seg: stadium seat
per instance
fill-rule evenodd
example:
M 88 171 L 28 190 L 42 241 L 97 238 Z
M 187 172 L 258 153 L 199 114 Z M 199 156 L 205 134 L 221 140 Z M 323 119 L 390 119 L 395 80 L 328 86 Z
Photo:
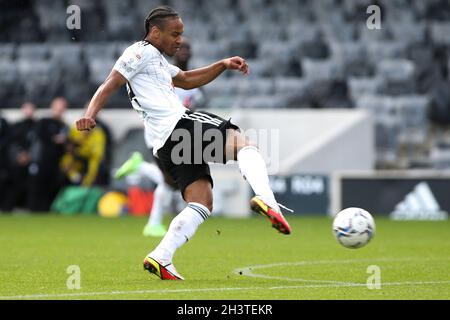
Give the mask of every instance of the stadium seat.
M 354 41 L 350 42 L 342 42 L 331 41 L 330 46 L 332 53 L 332 57 L 342 65 L 343 71 L 345 77 L 368 77 L 374 75 L 374 65 L 367 58 L 367 51 L 363 43 Z
M 430 160 L 434 169 L 442 170 L 443 169 L 447 169 L 450 165 L 450 149 L 446 148 L 433 147 L 430 151 Z
M 250 68 L 250 72 L 252 76 L 259 77 L 263 77 L 271 75 L 274 68 L 278 68 L 278 66 L 274 65 L 273 66 L 272 59 L 248 59 L 247 62 Z
M 331 59 L 327 60 L 315 60 L 307 58 L 303 58 L 302 61 L 302 66 L 305 77 L 315 80 L 325 80 L 338 79 L 343 77 L 343 72 L 342 65 L 335 60 Z
M 448 90 L 450 63 L 450 14 L 448 1 L 381 0 L 377 2 L 382 12 L 382 30 L 369 30 L 364 22 L 369 18 L 365 9 L 374 2 L 369 0 L 286 0 L 282 1 L 252 0 L 209 1 L 201 0 L 172 0 L 167 2 L 180 13 L 185 24 L 185 34 L 191 41 L 193 53 L 189 68 L 203 67 L 227 56 L 242 55 L 250 65 L 250 75 L 244 78 L 237 72 L 228 71 L 204 88 L 210 107 L 227 108 L 231 107 L 262 108 L 282 107 L 293 108 L 356 107 L 370 110 L 376 118 L 379 146 L 396 139 L 407 145 L 423 140 L 424 132 L 416 129 L 426 128 L 428 108 L 437 115 L 429 118 L 438 123 L 447 123 Z M 140 39 L 143 33 L 143 22 L 150 9 L 160 4 L 157 0 L 92 1 L 86 0 L 75 0 L 69 3 L 80 6 L 82 13 L 82 30 L 71 31 L 66 28 L 67 4 L 63 1 L 41 0 L 23 2 L 28 14 L 13 27 L 2 30 L 0 49 L 0 97 L 5 107 L 14 107 L 25 97 L 34 96 L 39 105 L 46 105 L 49 96 L 59 94 L 67 96 L 78 104 L 82 104 L 105 78 L 116 60 L 130 44 Z M 124 89 L 111 98 L 110 107 L 121 107 L 130 105 Z M 381 148 L 384 159 L 395 159 L 397 149 Z M 7 13 L 13 16 L 21 10 L 0 11 L 0 19 Z
M 388 110 L 392 108 L 392 97 L 386 96 L 387 95 L 373 94 L 362 94 L 357 100 L 357 104 L 355 105 L 359 108 L 376 111 L 378 110 L 381 112 L 386 112 L 383 110 Z
M 225 78 L 219 78 L 203 87 L 208 96 L 211 96 L 223 94 L 229 95 L 236 94 L 238 90 L 238 88 L 241 83 L 241 81 L 230 81 L 229 79 Z
M 201 58 L 212 61 L 216 59 L 219 59 L 225 56 L 228 52 L 229 44 L 229 40 L 225 39 L 226 40 L 220 40 L 215 42 L 215 45 L 211 45 L 208 41 L 196 41 L 192 43 L 192 53 L 193 57 Z
M 385 79 L 390 80 L 405 80 L 413 78 L 414 73 L 415 69 L 413 62 L 409 60 L 397 59 L 398 60 L 391 59 L 393 60 L 382 60 L 377 66 L 377 74 Z
M 327 21 L 322 24 L 322 29 L 326 37 L 331 42 L 340 42 L 344 43 L 351 42 L 355 41 L 357 37 L 357 29 L 355 24 L 342 22 L 337 24 Z
M 69 64 L 79 64 L 80 60 L 81 60 L 82 48 L 79 44 L 55 44 L 50 47 L 51 55 L 51 59 L 55 59 L 58 63 Z
M 247 97 L 241 101 L 239 101 L 237 107 L 242 108 L 254 108 L 267 109 L 280 108 L 286 105 L 286 97 L 283 95 L 259 95 Z
M 398 59 L 400 60 L 384 60 L 380 62 L 377 66 L 377 73 L 383 80 L 383 81 L 379 90 L 380 93 L 389 95 L 393 96 L 397 96 L 415 93 L 415 81 L 414 77 L 415 73 L 415 67 L 412 61 Z
M 0 62 L 3 61 L 10 61 L 14 59 L 15 58 L 16 46 L 15 44 L 9 43 L 2 43 L 0 46 Z
M 16 62 L 18 66 L 19 75 L 24 82 L 41 81 L 46 82 L 51 77 L 52 71 L 52 64 L 48 61 L 43 60 L 39 61 L 31 61 L 27 59 L 21 59 Z
M 367 53 L 367 57 L 372 65 L 376 65 L 380 61 L 387 59 L 401 59 L 406 57 L 407 46 L 408 46 L 406 42 L 398 41 L 382 41 L 378 42 L 374 42 L 362 43 L 366 47 Z
M 379 93 L 382 83 L 382 78 L 380 77 L 367 78 L 355 77 L 349 77 L 348 82 L 349 89 L 350 91 L 350 95 L 353 100 L 357 100 L 360 97 L 364 95 L 374 95 Z
M 450 22 L 433 22 L 430 27 L 431 35 L 433 42 L 440 44 L 450 45 L 450 36 L 449 38 L 450 30 Z
M 357 31 L 359 35 L 359 40 L 366 43 L 383 42 L 390 41 L 392 40 L 392 36 L 387 28 L 383 28 L 374 30 L 369 29 L 365 23 L 360 23 L 357 27 Z
M 274 80 L 274 87 L 275 93 L 280 94 L 285 94 L 306 90 L 309 83 L 309 79 L 303 78 L 289 77 L 291 78 L 281 77 L 276 77 Z
M 376 124 L 376 132 L 375 130 L 376 138 L 376 144 L 378 148 L 395 152 L 399 145 L 398 144 L 399 142 L 398 138 L 400 130 L 395 121 L 381 121 Z
M 274 93 L 274 78 L 263 78 L 253 77 L 250 75 L 249 77 L 241 80 L 237 82 L 237 90 L 240 94 L 245 96 L 254 95 L 268 95 Z
M 224 94 L 226 95 L 222 94 L 220 95 L 216 95 L 208 97 L 208 99 L 206 105 L 210 108 L 226 109 L 231 108 L 238 108 L 240 107 L 239 102 L 240 100 L 245 99 L 245 97 L 234 95 Z
M 430 102 L 429 96 L 407 95 L 409 96 L 399 97 L 393 100 L 398 109 L 399 107 L 399 114 L 402 119 L 402 125 L 405 127 L 410 127 L 421 128 L 427 126 L 427 113 Z
M 354 41 L 348 42 L 342 42 L 332 40 L 334 41 L 330 41 L 330 45 L 331 55 L 335 58 L 341 61 L 351 63 L 357 60 L 362 56 L 366 56 L 367 52 L 363 43 Z
M 116 62 L 112 59 L 97 58 L 89 60 L 88 62 L 90 74 L 90 80 L 93 84 L 98 85 L 100 85 L 107 77 L 111 71 L 115 63 Z
M 17 57 L 18 59 L 31 61 L 48 59 L 50 56 L 50 52 L 49 45 L 47 44 L 23 44 L 17 47 Z
M 293 23 L 289 23 L 286 27 L 286 32 L 289 39 L 298 43 L 301 43 L 307 41 L 314 41 L 319 34 L 320 30 L 318 26 L 314 24 L 303 22 L 296 19 Z
M 422 22 L 401 23 L 397 22 L 389 24 L 389 28 L 391 31 L 394 39 L 396 39 L 399 41 L 404 41 L 408 43 L 420 43 L 425 40 L 426 32 L 426 24 Z
M 294 48 L 292 43 L 291 42 L 283 41 L 277 41 L 267 40 L 269 41 L 264 41 L 259 43 L 258 55 L 259 59 L 265 59 L 274 57 L 287 56 L 293 53 Z
M 107 60 L 116 59 L 117 48 L 117 44 L 115 43 L 105 43 L 102 42 L 98 43 L 91 43 L 84 45 L 83 50 L 86 61 L 90 61 L 90 60 L 102 58 Z
M 67 16 L 66 12 L 67 8 L 63 2 L 59 1 L 55 2 L 50 0 L 41 0 L 39 1 L 35 1 L 35 11 L 39 18 L 39 22 L 42 29 L 47 35 L 46 40 L 50 40 L 54 37 L 50 36 L 59 30 L 64 30 L 66 27 L 66 20 L 60 18 Z

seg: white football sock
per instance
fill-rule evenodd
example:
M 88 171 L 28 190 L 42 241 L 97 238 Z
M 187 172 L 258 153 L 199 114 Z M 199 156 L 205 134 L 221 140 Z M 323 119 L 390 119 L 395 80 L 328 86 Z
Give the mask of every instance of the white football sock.
M 173 256 L 176 250 L 192 238 L 200 224 L 210 216 L 210 211 L 204 206 L 202 204 L 190 202 L 187 207 L 174 218 L 171 223 L 168 231 L 158 246 L 149 255 L 164 265 L 172 262 Z
M 164 214 L 168 204 L 171 202 L 173 191 L 171 187 L 167 183 L 163 181 L 162 183 L 158 184 L 157 188 L 155 189 L 153 203 L 148 222 L 149 225 L 158 225 L 162 224 Z
M 237 157 L 238 163 L 241 173 L 250 185 L 256 195 L 260 196 L 271 207 L 275 210 L 280 211 L 279 207 L 275 199 L 273 192 L 270 187 L 269 182 L 268 174 L 265 161 L 256 147 L 248 146 L 243 148 L 238 152 Z

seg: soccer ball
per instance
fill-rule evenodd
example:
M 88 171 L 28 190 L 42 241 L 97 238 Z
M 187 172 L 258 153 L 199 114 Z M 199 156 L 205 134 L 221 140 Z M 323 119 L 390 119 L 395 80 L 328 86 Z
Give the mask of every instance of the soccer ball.
M 363 209 L 353 207 L 351 208 L 347 208 L 339 212 L 335 217 L 333 223 L 333 232 L 336 239 L 340 244 L 347 248 L 359 248 L 367 245 L 374 235 L 375 231 L 375 223 L 373 218 L 370 213 Z

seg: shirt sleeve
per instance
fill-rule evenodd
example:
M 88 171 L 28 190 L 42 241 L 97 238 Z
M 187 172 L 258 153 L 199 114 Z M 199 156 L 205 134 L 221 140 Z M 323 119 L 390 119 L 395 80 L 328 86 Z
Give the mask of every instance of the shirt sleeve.
M 128 47 L 124 52 L 120 58 L 117 61 L 113 69 L 117 71 L 123 75 L 127 80 L 130 80 L 144 68 L 146 58 L 143 51 L 138 48 L 134 48 Z
M 169 71 L 172 78 L 174 78 L 181 70 L 181 69 L 174 65 L 170 64 L 169 65 Z

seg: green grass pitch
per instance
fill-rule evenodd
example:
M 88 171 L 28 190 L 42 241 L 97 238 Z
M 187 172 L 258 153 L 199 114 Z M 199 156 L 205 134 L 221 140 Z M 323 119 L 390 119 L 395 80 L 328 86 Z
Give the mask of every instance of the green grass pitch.
M 269 299 L 295 300 L 312 299 L 450 299 L 450 222 L 396 222 L 376 217 L 377 234 L 369 245 L 360 249 L 346 249 L 337 243 L 331 233 L 331 219 L 326 217 L 288 217 L 294 232 L 289 236 L 278 234 L 263 217 L 257 216 L 247 219 L 227 219 L 220 217 L 212 217 L 202 225 L 194 238 L 177 252 L 174 262 L 179 272 L 187 279 L 183 282 L 162 281 L 142 269 L 142 259 L 160 240 L 140 235 L 146 219 L 131 217 L 108 219 L 95 216 L 19 215 L 0 215 L 0 299 L 188 299 L 244 299 L 248 300 Z M 80 289 L 69 289 L 67 283 L 73 275 L 68 267 L 74 265 L 80 268 Z M 381 280 L 381 288 L 368 288 L 367 283 L 372 283 L 378 275 Z

